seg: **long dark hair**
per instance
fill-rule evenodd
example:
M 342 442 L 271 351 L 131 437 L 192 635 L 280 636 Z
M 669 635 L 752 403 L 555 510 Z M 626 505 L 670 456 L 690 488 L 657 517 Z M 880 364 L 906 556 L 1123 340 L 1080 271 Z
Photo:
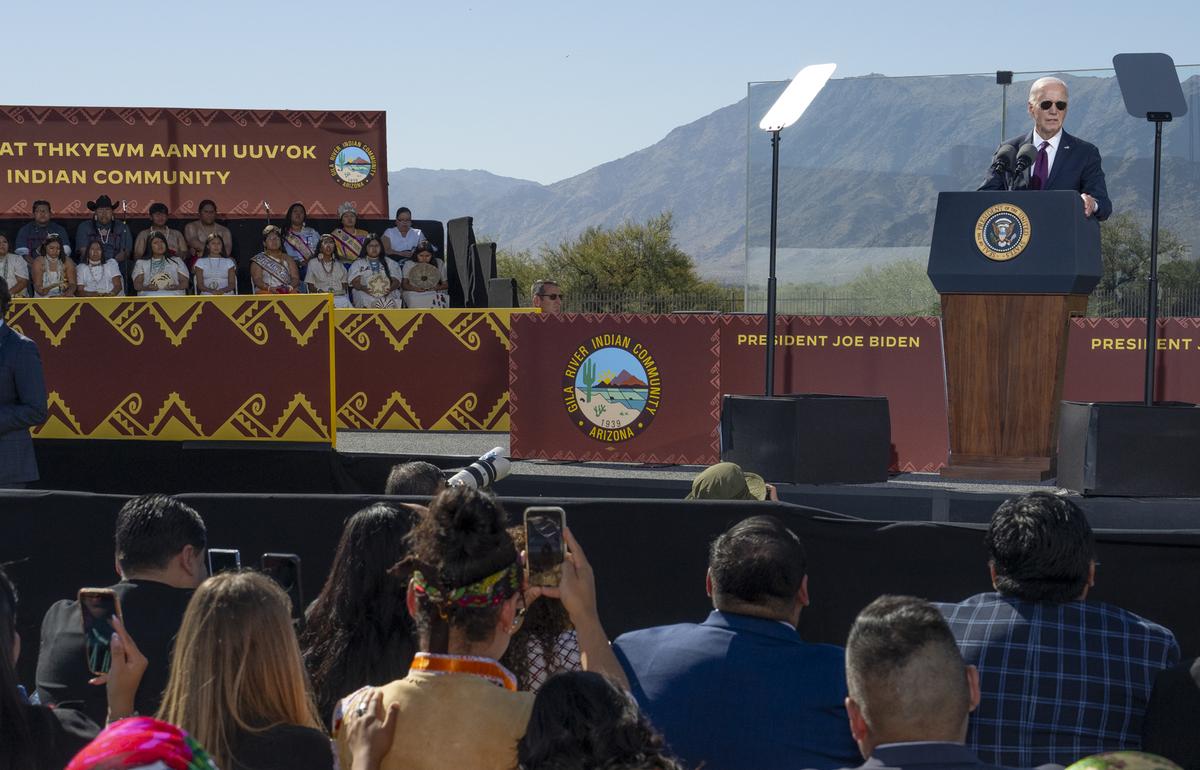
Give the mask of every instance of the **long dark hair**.
M 406 582 L 390 574 L 388 569 L 407 554 L 405 538 L 411 526 L 412 511 L 377 502 L 351 516 L 344 527 L 327 580 L 306 614 L 306 627 L 299 638 L 322 718 L 329 718 L 338 699 L 366 685 L 380 685 L 405 676 L 415 651 L 413 624 L 405 606 Z
M 543 596 L 529 606 L 520 629 L 513 635 L 509 645 L 500 662 L 516 676 L 521 691 L 534 691 L 537 672 L 531 669 L 531 662 L 540 659 L 547 675 L 567 670 L 573 666 L 567 655 L 559 647 L 559 639 L 565 633 L 573 629 L 568 613 L 560 600 Z M 524 526 L 515 526 L 508 529 L 509 534 L 518 550 L 526 550 Z
M 518 759 L 521 770 L 557 770 L 561 768 L 585 768 L 589 770 L 679 770 L 679 766 L 668 754 L 663 740 L 640 711 L 635 701 L 616 685 L 598 673 L 581 671 L 559 674 L 550 678 L 536 695 L 526 732 L 518 744 Z
M 379 255 L 378 260 L 383 267 L 385 274 L 392 278 L 388 264 L 388 258 L 381 239 L 378 235 L 371 233 L 364 238 L 361 246 L 360 255 L 362 259 L 370 259 L 367 255 L 367 248 L 370 243 L 375 242 L 379 247 Z
M 0 768 L 7 770 L 35 770 L 36 765 L 32 734 L 26 713 L 26 709 L 19 696 L 17 675 L 11 658 L 16 636 L 17 593 L 14 586 L 0 565 Z

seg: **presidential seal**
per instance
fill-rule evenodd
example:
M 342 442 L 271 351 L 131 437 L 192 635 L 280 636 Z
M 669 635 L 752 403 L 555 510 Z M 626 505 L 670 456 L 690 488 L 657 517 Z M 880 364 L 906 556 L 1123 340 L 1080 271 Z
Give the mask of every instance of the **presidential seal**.
M 661 378 L 656 360 L 649 349 L 629 336 L 618 334 L 598 334 L 576 349 L 565 366 L 562 381 L 562 397 L 567 414 L 576 427 L 592 439 L 611 445 L 630 440 L 647 430 L 661 405 Z
M 335 146 L 331 151 L 329 157 L 329 171 L 331 176 L 346 189 L 361 189 L 373 178 L 377 170 L 376 156 L 370 147 L 356 140 L 350 140 Z
M 1029 217 L 1020 207 L 1007 203 L 1001 203 L 986 209 L 978 218 L 975 230 L 976 245 L 983 255 L 994 261 L 1008 261 L 1018 256 L 1028 244 L 1031 236 L 1031 227 Z

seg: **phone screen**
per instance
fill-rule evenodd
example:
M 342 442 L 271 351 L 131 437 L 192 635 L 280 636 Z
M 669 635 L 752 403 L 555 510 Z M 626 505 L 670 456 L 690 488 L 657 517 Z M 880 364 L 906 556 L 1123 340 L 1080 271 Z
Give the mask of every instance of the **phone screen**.
M 114 631 L 111 620 L 115 616 L 119 616 L 118 603 L 115 595 L 111 589 L 82 589 L 79 593 L 79 604 L 81 609 L 85 652 L 89 670 L 96 674 L 108 673 L 111 663 L 111 640 Z
M 302 617 L 304 605 L 303 600 L 300 565 L 301 561 L 299 556 L 295 554 L 279 553 L 263 553 L 260 560 L 260 569 L 262 573 L 270 577 L 288 594 L 291 601 L 293 618 L 299 621 Z
M 240 551 L 236 549 L 215 549 L 211 548 L 208 550 L 209 572 L 210 575 L 215 575 L 227 571 L 235 571 L 241 569 Z
M 565 550 L 563 536 L 565 513 L 562 508 L 546 507 L 533 507 L 525 510 L 526 556 L 530 582 L 535 585 L 558 585 Z

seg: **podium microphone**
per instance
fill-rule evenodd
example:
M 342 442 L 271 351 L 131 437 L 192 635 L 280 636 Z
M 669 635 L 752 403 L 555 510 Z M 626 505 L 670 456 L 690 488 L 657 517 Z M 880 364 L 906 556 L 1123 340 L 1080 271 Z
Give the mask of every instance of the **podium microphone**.
M 1006 143 L 1000 145 L 993 157 L 993 159 L 990 169 L 991 173 L 1002 175 L 1005 183 L 1005 189 L 1011 189 L 1012 180 L 1011 173 L 1015 159 L 1016 153 L 1016 147 Z
M 1021 146 L 1017 153 L 1016 164 L 1014 170 L 1014 180 L 1013 189 L 1027 189 L 1029 182 L 1028 176 L 1025 172 L 1036 163 L 1038 151 L 1032 143 L 1027 143 Z

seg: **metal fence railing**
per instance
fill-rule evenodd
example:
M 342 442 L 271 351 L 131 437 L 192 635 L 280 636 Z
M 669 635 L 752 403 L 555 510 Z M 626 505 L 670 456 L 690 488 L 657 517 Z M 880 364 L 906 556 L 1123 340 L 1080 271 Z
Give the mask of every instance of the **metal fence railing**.
M 765 291 L 753 291 L 748 295 L 739 287 L 706 292 L 650 294 L 624 292 L 568 293 L 563 307 L 567 312 L 655 314 L 676 312 L 761 313 L 766 311 Z M 777 298 L 777 309 L 780 314 L 794 315 L 865 316 L 895 316 L 940 315 L 938 296 L 932 291 L 895 291 L 883 296 L 854 296 L 844 289 L 833 288 L 828 290 L 780 291 Z M 1130 283 L 1113 290 L 1096 290 L 1089 298 L 1087 314 L 1094 317 L 1140 317 L 1146 315 L 1146 287 L 1144 283 Z M 1200 289 L 1159 289 L 1159 317 L 1200 317 Z

